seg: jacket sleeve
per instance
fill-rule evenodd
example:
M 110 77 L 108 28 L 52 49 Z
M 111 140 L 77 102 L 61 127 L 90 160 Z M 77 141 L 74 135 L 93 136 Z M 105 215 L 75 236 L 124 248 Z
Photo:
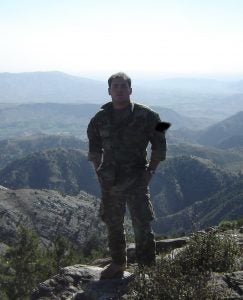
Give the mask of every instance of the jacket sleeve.
M 151 160 L 154 159 L 159 160 L 161 161 L 166 159 L 166 152 L 167 148 L 166 144 L 165 131 L 162 131 L 156 130 L 156 127 L 161 120 L 158 113 L 153 113 L 150 123 L 150 131 L 149 140 L 151 144 Z
M 89 142 L 88 160 L 93 161 L 101 160 L 103 151 L 102 147 L 102 143 L 97 126 L 97 125 L 94 118 L 92 118 L 89 123 L 87 129 L 87 134 Z

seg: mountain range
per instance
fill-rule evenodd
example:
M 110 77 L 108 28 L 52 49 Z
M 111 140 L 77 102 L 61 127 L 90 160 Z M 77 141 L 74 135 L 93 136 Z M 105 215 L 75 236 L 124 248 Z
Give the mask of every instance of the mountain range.
M 99 111 L 102 105 L 97 104 L 71 104 L 49 103 L 34 103 L 32 104 L 21 104 L 0 108 L 0 140 L 15 137 L 25 136 L 38 133 L 55 134 L 71 134 L 83 139 L 87 138 L 86 134 L 88 122 L 95 113 Z M 160 115 L 163 121 L 169 121 L 172 125 L 173 130 L 181 128 L 204 128 L 207 126 L 201 119 L 197 119 L 181 115 L 174 111 L 168 108 L 151 106 L 151 108 L 157 111 Z
M 181 114 L 191 117 L 191 116 L 203 118 L 209 122 L 218 121 L 231 115 L 242 109 L 242 101 L 243 97 L 242 86 L 242 81 L 221 81 L 213 79 L 197 78 L 174 78 L 149 80 L 149 76 L 146 80 L 135 79 L 133 83 L 133 91 L 132 100 L 149 105 L 155 105 L 170 108 Z M 57 71 L 51 72 L 0 73 L 0 103 L 35 103 L 39 102 L 66 103 L 94 103 L 101 104 L 108 101 L 107 84 L 105 81 L 100 81 L 82 77 L 71 75 Z
M 238 113 L 218 123 L 211 126 L 204 131 L 200 136 L 198 140 L 198 143 L 206 145 L 217 146 L 223 145 L 223 147 L 225 147 L 229 148 L 231 142 L 233 137 L 237 137 L 237 138 L 234 142 L 234 146 L 238 147 L 243 146 L 242 140 L 243 136 L 243 111 L 239 111 Z M 237 142 L 238 139 L 238 144 Z
M 171 228 L 163 223 L 169 220 L 168 225 L 177 221 L 177 216 L 193 207 L 199 203 L 204 203 L 204 201 L 209 201 L 218 195 L 239 180 L 240 176 L 220 167 L 208 159 L 195 156 L 188 155 L 170 157 L 160 165 L 150 184 L 152 200 L 157 218 L 154 225 L 157 234 L 170 234 L 175 233 L 181 230 L 184 218 L 181 219 L 181 227 L 172 226 Z M 0 185 L 17 190 L 25 188 L 32 189 L 45 189 L 58 191 L 63 195 L 77 195 L 82 190 L 90 194 L 100 197 L 100 193 L 97 179 L 91 164 L 87 159 L 87 155 L 84 150 L 59 148 L 55 148 L 32 153 L 22 158 L 15 160 L 0 171 Z M 217 206 L 215 206 L 215 215 L 221 218 L 215 217 L 211 222 L 215 224 L 228 216 L 227 212 L 219 214 L 217 214 Z M 188 226 L 188 218 L 183 229 L 188 231 L 193 228 Z M 225 193 L 226 201 L 230 207 L 231 199 L 226 197 L 231 193 Z M 207 217 L 205 214 L 201 214 L 200 220 Z M 235 209 L 234 211 L 239 218 L 241 212 L 239 209 L 239 215 Z M 232 210 L 236 203 L 232 201 Z M 236 195 L 242 192 L 235 190 Z
M 101 104 L 108 102 L 106 83 L 57 72 L 37 72 L 35 73 L 13 74 L 5 73 L 0 75 L 0 236 L 7 238 L 8 234 L 16 228 L 18 221 L 10 226 L 13 217 L 21 223 L 25 221 L 33 227 L 36 219 L 38 232 L 46 232 L 48 226 L 59 228 L 51 221 L 57 209 L 57 220 L 66 207 L 69 211 L 78 210 L 87 202 L 95 206 L 94 202 L 99 203 L 100 192 L 96 175 L 91 164 L 87 159 L 87 125 L 91 118 L 100 108 Z M 167 160 L 161 163 L 150 183 L 151 194 L 156 216 L 153 226 L 156 233 L 169 235 L 192 230 L 194 225 L 198 227 L 214 225 L 224 219 L 242 217 L 243 133 L 243 116 L 242 105 L 243 97 L 242 82 L 225 82 L 205 81 L 185 79 L 172 79 L 138 87 L 135 82 L 134 95 L 138 102 L 146 104 L 158 112 L 162 120 L 172 123 L 172 127 L 166 133 L 168 145 Z M 45 210 L 51 209 L 53 215 L 40 217 L 34 207 L 40 209 L 41 204 Z M 68 227 L 64 227 L 65 235 L 72 236 L 76 229 L 75 225 L 68 234 Z M 76 204 L 82 193 L 84 201 L 79 208 Z M 69 224 L 68 217 L 61 222 Z M 77 220 L 73 222 L 82 226 Z M 44 218 L 49 220 L 44 224 Z M 77 214 L 73 220 L 79 218 Z

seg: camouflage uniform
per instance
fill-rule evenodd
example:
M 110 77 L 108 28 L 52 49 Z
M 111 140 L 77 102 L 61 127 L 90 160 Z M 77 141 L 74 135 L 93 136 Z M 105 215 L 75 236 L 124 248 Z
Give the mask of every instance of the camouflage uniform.
M 88 126 L 87 133 L 89 140 L 89 148 L 88 159 L 92 161 L 102 158 L 102 162 L 97 171 L 97 173 L 101 188 L 102 198 L 100 209 L 101 218 L 107 224 L 109 247 L 113 261 L 117 264 L 122 264 L 126 262 L 126 243 L 123 223 L 126 205 L 126 203 L 129 209 L 135 234 L 136 250 L 137 261 L 142 264 L 149 264 L 153 262 L 155 258 L 155 245 L 154 236 L 150 224 L 154 217 L 153 209 L 150 200 L 150 194 L 148 184 L 145 180 L 144 174 L 148 165 L 146 149 L 150 141 L 152 146 L 151 159 L 164 160 L 166 155 L 166 146 L 165 133 L 155 130 L 157 123 L 161 121 L 158 114 L 151 109 L 143 105 L 134 102 L 130 102 L 125 117 L 118 122 L 114 121 L 114 112 L 112 102 L 108 102 L 100 108 L 102 108 L 91 120 Z

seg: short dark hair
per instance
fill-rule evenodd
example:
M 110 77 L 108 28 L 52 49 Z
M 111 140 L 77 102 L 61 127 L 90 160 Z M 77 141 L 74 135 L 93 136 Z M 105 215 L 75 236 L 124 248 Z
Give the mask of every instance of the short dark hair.
M 110 89 L 112 82 L 113 79 L 117 78 L 121 78 L 125 80 L 127 82 L 129 87 L 131 88 L 131 79 L 128 75 L 123 72 L 120 72 L 116 73 L 110 76 L 108 80 L 108 85 Z

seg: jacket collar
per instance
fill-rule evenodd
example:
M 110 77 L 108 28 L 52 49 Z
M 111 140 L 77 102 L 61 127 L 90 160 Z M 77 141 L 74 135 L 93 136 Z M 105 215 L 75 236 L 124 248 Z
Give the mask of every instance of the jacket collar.
M 111 101 L 109 102 L 108 102 L 101 106 L 101 109 L 108 110 L 112 109 L 113 105 L 112 107 L 112 101 Z M 134 102 L 132 101 L 130 101 L 130 107 L 132 113 L 134 109 Z

